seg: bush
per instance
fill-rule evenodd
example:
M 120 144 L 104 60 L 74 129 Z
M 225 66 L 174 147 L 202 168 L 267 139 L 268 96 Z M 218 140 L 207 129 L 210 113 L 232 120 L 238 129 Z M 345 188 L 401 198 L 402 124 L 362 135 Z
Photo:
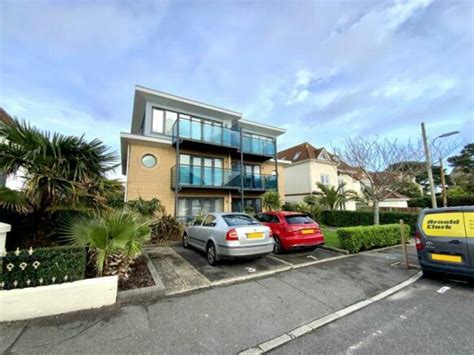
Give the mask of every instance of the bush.
M 363 226 L 340 228 L 337 231 L 337 235 L 340 242 L 341 248 L 347 250 L 351 253 L 356 253 L 360 251 L 399 244 L 401 241 L 400 228 L 400 224 L 388 224 L 390 225 L 367 226 Z M 410 228 L 408 225 L 404 225 L 404 232 L 407 237 L 410 233 Z
M 61 246 L 60 247 L 42 248 L 26 250 L 9 251 L 3 259 L 2 272 L 0 275 L 0 284 L 3 284 L 3 289 L 21 288 L 39 286 L 43 285 L 56 284 L 84 279 L 86 266 L 86 249 L 81 247 Z
M 474 195 L 469 195 L 467 196 L 448 196 L 447 201 L 447 205 L 451 207 L 460 206 L 474 206 Z M 431 208 L 431 196 L 424 196 L 419 198 L 413 198 L 408 201 L 408 207 L 412 207 Z M 443 205 L 441 196 L 437 196 L 436 198 L 438 207 Z
M 321 223 L 328 226 L 337 227 L 366 226 L 373 225 L 373 211 L 322 211 L 321 216 Z M 394 212 L 380 212 L 380 224 L 391 224 L 398 223 L 401 218 L 404 222 L 404 223 L 410 226 L 413 231 L 415 230 L 418 217 L 418 213 Z
M 152 235 L 151 242 L 156 243 L 171 240 L 180 240 L 183 232 L 183 225 L 179 222 L 173 216 L 164 214 L 160 217 L 156 219 L 152 226 Z

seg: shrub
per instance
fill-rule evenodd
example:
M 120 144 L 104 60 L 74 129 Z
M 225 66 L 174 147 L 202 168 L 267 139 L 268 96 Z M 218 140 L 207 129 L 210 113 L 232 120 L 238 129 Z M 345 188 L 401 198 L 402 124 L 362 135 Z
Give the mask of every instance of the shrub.
M 73 245 L 77 246 L 88 247 L 93 259 L 96 264 L 96 268 L 98 276 L 107 275 L 117 275 L 122 279 L 127 279 L 131 270 L 130 265 L 132 265 L 135 258 L 141 254 L 141 249 L 146 240 L 150 240 L 150 221 L 138 214 L 124 210 L 114 210 L 98 215 L 93 218 L 81 218 L 72 223 L 67 227 L 66 232 L 67 237 Z
M 281 207 L 281 201 L 279 193 L 275 191 L 266 191 L 262 196 L 262 203 L 264 208 L 269 211 L 279 210 Z
M 149 200 L 145 200 L 140 197 L 138 199 L 129 201 L 125 204 L 132 210 L 140 214 L 145 217 L 151 217 L 158 213 L 163 212 L 163 207 L 160 201 L 156 198 Z
M 447 205 L 451 207 L 458 206 L 474 206 L 474 195 L 469 195 L 467 196 L 448 196 L 447 201 Z M 431 196 L 424 196 L 419 198 L 413 198 L 408 201 L 408 206 L 412 207 L 431 208 Z M 442 197 L 438 195 L 436 199 L 438 206 L 442 206 Z
M 340 228 L 337 231 L 337 235 L 340 242 L 341 248 L 347 250 L 351 253 L 356 253 L 360 251 L 399 244 L 401 241 L 400 228 L 400 224 L 388 224 L 390 225 L 367 226 L 363 226 Z M 408 225 L 404 225 L 405 235 L 408 236 L 410 232 L 410 228 Z
M 152 236 L 151 241 L 155 243 L 171 240 L 180 240 L 183 232 L 183 227 L 181 223 L 177 221 L 175 217 L 168 215 L 164 214 L 153 222 L 152 229 Z
M 244 212 L 247 214 L 252 215 L 252 216 L 256 214 L 255 211 L 255 209 L 254 208 L 250 206 L 246 206 L 245 208 L 244 206 Z
M 61 246 L 59 247 L 43 248 L 24 250 L 10 251 L 3 257 L 2 273 L 0 273 L 0 283 L 4 289 L 21 288 L 39 286 L 43 285 L 56 284 L 84 279 L 86 266 L 86 251 L 84 247 Z
M 297 204 L 295 203 L 286 202 L 281 206 L 282 211 L 297 211 Z
M 321 216 L 321 223 L 328 226 L 337 227 L 366 226 L 373 225 L 373 212 L 365 211 L 322 211 Z M 391 224 L 398 223 L 401 218 L 404 222 L 404 223 L 410 226 L 413 231 L 415 230 L 418 217 L 418 213 L 394 212 L 380 212 L 380 224 Z

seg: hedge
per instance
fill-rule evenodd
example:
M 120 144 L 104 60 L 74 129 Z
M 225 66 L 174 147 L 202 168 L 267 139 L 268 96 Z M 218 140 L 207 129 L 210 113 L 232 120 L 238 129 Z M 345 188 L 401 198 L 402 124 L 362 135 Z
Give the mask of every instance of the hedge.
M 447 204 L 449 207 L 462 206 L 474 206 L 474 195 L 469 195 L 467 196 L 459 196 L 447 197 Z M 408 206 L 410 207 L 431 208 L 431 196 L 424 196 L 417 198 L 413 198 L 408 201 Z M 442 199 L 441 195 L 436 197 L 438 207 L 443 205 Z
M 32 287 L 80 280 L 85 278 L 86 262 L 86 252 L 85 248 L 69 246 L 58 246 L 60 247 L 42 248 L 26 250 L 9 251 L 2 259 L 2 269 L 0 275 L 0 288 L 6 289 Z
M 368 225 L 373 225 L 374 215 L 372 211 L 323 211 L 321 217 L 320 223 L 324 225 L 335 227 L 370 226 Z M 395 212 L 380 212 L 379 216 L 380 224 L 390 224 L 399 223 L 401 218 L 404 222 L 404 223 L 410 226 L 412 231 L 416 231 L 416 226 L 418 215 L 417 213 Z
M 363 250 L 367 250 L 377 248 L 399 244 L 401 241 L 400 228 L 400 224 L 388 224 L 390 225 L 367 226 L 362 226 L 342 228 L 337 229 L 337 235 L 340 242 L 341 248 L 347 250 L 351 253 L 356 253 Z M 404 225 L 404 233 L 408 236 L 410 232 L 410 228 L 408 225 Z

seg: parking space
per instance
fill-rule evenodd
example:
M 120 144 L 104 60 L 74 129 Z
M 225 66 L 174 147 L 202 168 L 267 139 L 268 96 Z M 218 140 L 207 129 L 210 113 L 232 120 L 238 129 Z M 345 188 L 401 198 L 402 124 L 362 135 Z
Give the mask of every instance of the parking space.
M 342 255 L 342 254 L 332 251 L 320 248 L 312 251 L 306 251 L 296 250 L 287 252 L 282 254 L 272 256 L 276 258 L 293 265 L 304 264 L 310 262 L 331 258 Z

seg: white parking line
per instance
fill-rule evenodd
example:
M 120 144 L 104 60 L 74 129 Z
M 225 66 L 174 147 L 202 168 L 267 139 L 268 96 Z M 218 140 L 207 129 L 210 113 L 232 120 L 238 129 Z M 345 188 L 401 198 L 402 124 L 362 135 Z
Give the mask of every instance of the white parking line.
M 437 290 L 437 293 L 443 294 L 447 292 L 451 287 L 447 286 L 445 286 L 441 287 L 441 288 Z
M 277 261 L 285 264 L 289 266 L 293 266 L 294 264 L 291 263 L 279 258 L 272 255 L 268 255 L 267 257 Z

